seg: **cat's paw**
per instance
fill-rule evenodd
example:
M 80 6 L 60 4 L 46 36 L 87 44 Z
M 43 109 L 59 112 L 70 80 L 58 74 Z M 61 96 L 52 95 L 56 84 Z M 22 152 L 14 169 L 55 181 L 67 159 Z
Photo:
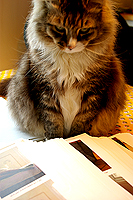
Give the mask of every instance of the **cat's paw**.
M 73 136 L 78 135 L 82 133 L 84 133 L 84 124 L 80 121 L 75 122 L 77 123 L 72 124 L 71 131 L 70 129 L 70 134 L 68 135 Z
M 55 123 L 50 122 L 52 121 L 47 121 L 47 122 L 44 127 L 44 128 L 46 132 L 45 133 L 45 137 L 48 139 L 59 138 L 63 138 L 64 127 L 62 123 L 57 123 L 59 124 Z

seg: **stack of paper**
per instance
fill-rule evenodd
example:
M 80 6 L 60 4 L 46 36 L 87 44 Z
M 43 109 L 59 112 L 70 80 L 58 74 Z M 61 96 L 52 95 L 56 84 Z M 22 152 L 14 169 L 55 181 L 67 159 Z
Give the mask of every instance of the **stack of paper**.
M 106 137 L 97 138 L 89 136 L 87 134 L 83 134 L 66 140 L 62 139 L 53 139 L 46 142 L 35 142 L 27 140 L 21 140 L 0 150 L 0 197 L 5 200 L 15 199 L 16 200 L 44 200 L 50 200 L 62 199 L 75 200 L 95 200 L 99 199 L 104 200 L 124 200 L 133 199 L 133 136 L 129 134 L 118 134 L 113 137 L 108 138 Z

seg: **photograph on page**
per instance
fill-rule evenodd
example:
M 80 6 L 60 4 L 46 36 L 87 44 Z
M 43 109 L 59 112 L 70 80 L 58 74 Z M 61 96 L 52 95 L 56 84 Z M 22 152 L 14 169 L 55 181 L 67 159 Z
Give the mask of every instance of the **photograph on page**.
M 80 140 L 78 140 L 68 143 L 71 145 L 77 150 L 81 153 L 97 167 L 103 172 L 104 172 L 104 173 L 109 175 L 109 178 L 110 178 L 123 188 L 128 191 L 132 196 L 133 194 L 133 186 L 121 176 L 117 174 L 114 172 L 113 171 L 112 167 L 108 164 L 100 157 L 88 146 Z M 116 138 L 115 141 L 118 141 L 119 142 Z M 126 145 L 124 144 L 122 143 L 122 145 Z M 123 147 L 127 148 L 126 146 Z M 110 174 L 110 172 L 111 172 L 113 173 Z M 108 173 L 109 171 L 109 174 Z

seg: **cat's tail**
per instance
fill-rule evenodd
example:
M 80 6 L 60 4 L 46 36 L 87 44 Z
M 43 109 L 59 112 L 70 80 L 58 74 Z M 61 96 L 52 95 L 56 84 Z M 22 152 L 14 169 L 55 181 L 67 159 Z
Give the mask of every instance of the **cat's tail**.
M 0 97 L 2 97 L 6 98 L 7 96 L 8 86 L 12 78 L 7 78 L 9 79 L 5 79 L 0 82 Z

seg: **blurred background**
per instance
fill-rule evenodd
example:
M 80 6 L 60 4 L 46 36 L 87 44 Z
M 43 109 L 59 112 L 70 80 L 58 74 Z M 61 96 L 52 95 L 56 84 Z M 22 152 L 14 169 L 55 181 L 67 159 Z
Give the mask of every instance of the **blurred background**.
M 30 4 L 30 1 L 28 0 L 0 0 L 0 71 L 13 68 L 15 67 L 16 63 L 21 55 L 25 50 L 25 47 L 23 38 L 23 34 L 24 26 L 28 12 Z

